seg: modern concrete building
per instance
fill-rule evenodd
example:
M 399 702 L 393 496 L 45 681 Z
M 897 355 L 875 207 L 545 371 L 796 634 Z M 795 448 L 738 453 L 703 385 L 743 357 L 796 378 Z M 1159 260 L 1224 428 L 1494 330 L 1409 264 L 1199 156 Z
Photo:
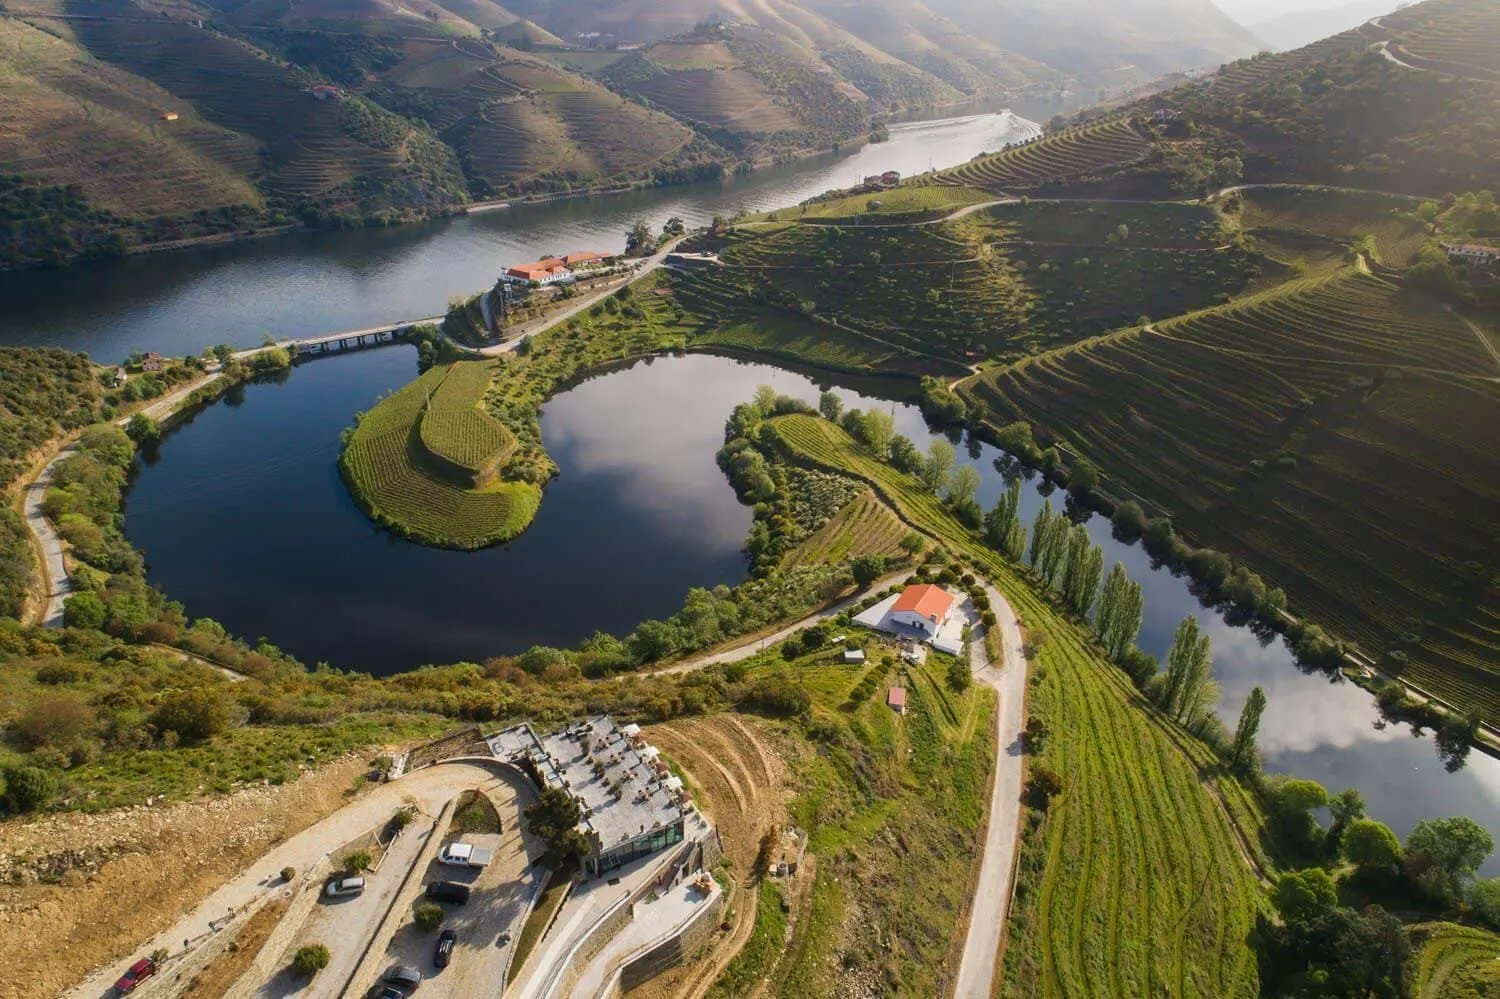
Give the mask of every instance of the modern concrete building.
M 680 781 L 673 777 L 658 751 L 645 741 L 637 725 L 618 726 L 611 717 L 599 715 L 541 737 L 525 724 L 501 732 L 487 739 L 495 756 L 520 768 L 539 788 L 558 787 L 567 791 L 579 804 L 583 812 L 579 827 L 595 847 L 583 860 L 584 871 L 594 878 L 683 841 L 690 808 Z

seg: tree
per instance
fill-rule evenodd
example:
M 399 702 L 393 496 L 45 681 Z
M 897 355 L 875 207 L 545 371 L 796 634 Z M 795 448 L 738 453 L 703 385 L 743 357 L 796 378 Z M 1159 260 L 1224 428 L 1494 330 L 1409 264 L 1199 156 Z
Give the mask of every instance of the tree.
M 158 423 L 143 411 L 132 416 L 126 428 L 126 432 L 132 440 L 138 443 L 143 443 L 158 440 L 161 435 L 161 429 Z
M 1494 840 L 1488 832 L 1468 817 L 1458 816 L 1420 821 L 1408 835 L 1406 845 L 1407 865 L 1421 885 L 1440 897 L 1449 898 L 1456 896 L 1465 881 L 1469 879 L 1494 849 Z
M 1080 617 L 1086 617 L 1095 600 L 1103 573 L 1103 551 L 1092 542 L 1084 525 L 1074 525 L 1068 533 L 1065 569 L 1061 582 L 1061 589 L 1064 603 Z
M 945 440 L 940 438 L 932 441 L 928 449 L 927 457 L 920 472 L 921 479 L 933 492 L 937 492 L 946 480 L 955 463 L 956 455 L 954 447 Z
M 1357 788 L 1347 788 L 1329 797 L 1328 806 L 1332 820 L 1328 833 L 1329 853 L 1336 852 L 1345 830 L 1351 823 L 1365 816 L 1365 803 Z
M 322 944 L 310 944 L 299 948 L 295 953 L 292 964 L 294 969 L 298 975 L 310 979 L 316 976 L 318 972 L 327 967 L 331 960 L 331 953 L 328 947 Z
M 1342 837 L 1341 848 L 1344 857 L 1363 871 L 1390 871 L 1400 863 L 1402 854 L 1400 843 L 1393 831 L 1383 823 L 1369 819 L 1356 819 L 1348 825 Z
M 650 226 L 643 220 L 637 220 L 626 234 L 625 253 L 630 256 L 645 256 L 650 254 L 654 248 L 654 237 Z
M 81 592 L 68 597 L 64 603 L 64 621 L 70 627 L 98 630 L 103 628 L 108 618 L 108 611 L 104 603 L 95 593 Z
M 212 347 L 212 354 L 221 367 L 226 367 L 234 360 L 235 350 L 230 344 L 220 344 Z
M 1069 472 L 1067 488 L 1070 494 L 1079 499 L 1086 497 L 1098 486 L 1100 479 L 1098 469 L 1086 459 L 1078 458 Z
M 230 721 L 230 705 L 218 692 L 207 688 L 196 688 L 169 693 L 157 706 L 151 717 L 152 723 L 159 733 L 174 732 L 182 742 L 191 743 L 207 741 L 227 729 Z
M 580 805 L 570 793 L 560 787 L 547 787 L 540 794 L 537 802 L 526 809 L 524 817 L 531 832 L 540 838 L 547 848 L 544 860 L 555 870 L 569 860 L 585 855 L 592 848 L 587 837 L 576 828 L 582 816 Z
M 861 588 L 867 587 L 879 579 L 886 569 L 886 558 L 876 555 L 866 555 L 855 558 L 851 563 L 851 569 L 856 584 Z
M 888 460 L 891 444 L 895 435 L 894 417 L 888 412 L 883 410 L 870 410 L 864 414 L 861 423 L 862 437 L 880 460 Z
M 1194 720 L 1201 709 L 1207 704 L 1212 687 L 1211 670 L 1211 643 L 1209 637 L 1201 633 L 1197 619 L 1189 616 L 1179 624 L 1168 657 L 1159 702 L 1164 711 L 1178 721 L 1188 723 Z
M 1277 910 L 1288 923 L 1304 922 L 1324 914 L 1337 906 L 1338 898 L 1336 889 L 1328 873 L 1320 867 L 1284 872 L 1276 881 L 1272 894 L 1272 901 Z
M 949 662 L 946 673 L 946 678 L 950 688 L 957 692 L 961 692 L 967 689 L 972 681 L 972 674 L 971 665 L 967 660 L 967 656 L 955 657 Z
M 948 481 L 947 498 L 948 502 L 956 507 L 972 501 L 981 484 L 980 474 L 972 466 L 962 465 L 954 470 Z
M 354 875 L 369 869 L 372 863 L 371 854 L 365 850 L 355 850 L 344 858 L 342 868 L 346 874 Z
M 683 235 L 686 229 L 684 220 L 680 217 L 675 215 L 668 218 L 663 227 L 663 234 L 672 237 Z
M 907 555 L 913 557 L 919 555 L 925 550 L 926 542 L 922 535 L 914 530 L 905 534 L 899 543 L 901 550 Z
M 1301 779 L 1284 778 L 1271 782 L 1268 798 L 1276 825 L 1282 836 L 1297 848 L 1306 849 L 1316 845 L 1318 829 L 1312 810 L 1326 806 L 1328 799 L 1327 791 L 1315 781 Z
M 647 620 L 640 623 L 633 634 L 627 640 L 627 645 L 638 663 L 646 663 L 656 662 L 671 656 L 676 649 L 677 643 L 676 631 L 668 622 L 657 620 Z
M 1251 769 L 1256 759 L 1256 739 L 1261 718 L 1268 700 L 1261 686 L 1256 686 L 1252 690 L 1240 714 L 1229 756 L 1229 762 L 1231 766 L 1242 771 Z
M 1130 579 L 1122 563 L 1116 562 L 1105 579 L 1099 600 L 1095 623 L 1095 632 L 1107 655 L 1116 662 L 1121 662 L 1138 637 L 1143 618 L 1144 599 L 1140 584 Z
M 843 403 L 841 398 L 832 390 L 821 392 L 819 399 L 819 411 L 824 418 L 833 422 L 837 422 L 843 410 Z
M 1021 484 L 1018 479 L 1008 480 L 1006 489 L 992 510 L 986 514 L 984 526 L 985 542 L 996 551 L 1005 552 L 1012 528 L 1018 523 L 1021 489 Z
M 1469 905 L 1477 917 L 1494 929 L 1500 929 L 1500 877 L 1478 881 L 1470 888 L 1467 899 Z

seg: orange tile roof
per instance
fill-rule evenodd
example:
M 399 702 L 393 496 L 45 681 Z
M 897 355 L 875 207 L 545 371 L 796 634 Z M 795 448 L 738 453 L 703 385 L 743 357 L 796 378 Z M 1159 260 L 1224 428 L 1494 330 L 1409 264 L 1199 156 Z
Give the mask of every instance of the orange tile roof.
M 549 276 L 559 270 L 566 269 L 567 265 L 563 260 L 557 259 L 541 261 L 513 266 L 506 272 L 513 276 L 531 280 L 539 280 Z
M 898 708 L 904 708 L 906 704 L 906 690 L 902 687 L 892 687 L 889 692 L 887 702 L 889 707 Z
M 928 584 L 908 586 L 896 601 L 892 608 L 892 613 L 907 611 L 914 612 L 925 618 L 932 620 L 939 620 L 947 614 L 954 602 L 953 597 L 940 586 Z
M 565 263 L 569 266 L 574 266 L 578 264 L 590 263 L 607 259 L 607 255 L 591 251 L 580 251 L 571 253 L 562 258 Z

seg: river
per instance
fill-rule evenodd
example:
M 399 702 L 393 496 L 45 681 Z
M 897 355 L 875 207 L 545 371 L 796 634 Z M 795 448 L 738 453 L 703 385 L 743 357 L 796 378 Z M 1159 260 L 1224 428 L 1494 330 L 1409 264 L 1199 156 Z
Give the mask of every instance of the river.
M 309 231 L 191 250 L 147 254 L 56 270 L 0 273 L 0 345 L 54 345 L 87 352 L 99 361 L 117 362 L 136 349 L 175 355 L 195 353 L 212 344 L 257 345 L 269 334 L 279 338 L 355 329 L 443 313 L 450 298 L 469 295 L 493 284 L 505 266 L 580 249 L 620 250 L 633 221 L 644 218 L 656 228 L 675 214 L 692 226 L 707 223 L 714 215 L 783 207 L 891 168 L 907 175 L 957 164 L 1035 133 L 1035 124 L 1014 114 L 988 113 L 891 125 L 891 139 L 845 156 L 830 156 L 757 172 L 745 178 L 496 210 L 406 226 L 338 231 Z M 1039 118 L 1057 109 L 1017 105 Z
M 246 386 L 167 438 L 137 478 L 127 498 L 127 533 L 147 554 L 151 581 L 185 603 L 189 615 L 214 617 L 242 636 L 265 635 L 304 660 L 382 673 L 517 652 L 533 644 L 574 645 L 599 629 L 622 635 L 640 620 L 674 613 L 688 587 L 736 583 L 746 575 L 741 549 L 751 521 L 713 461 L 725 417 L 761 383 L 815 402 L 820 385 L 791 370 L 703 355 L 664 357 L 585 382 L 548 402 L 541 422 L 545 444 L 561 468 L 531 529 L 510 545 L 473 553 L 439 551 L 402 541 L 377 528 L 355 509 L 335 469 L 338 433 L 354 410 L 408 381 L 415 371 L 411 348 L 392 347 L 302 364 L 284 381 Z M 1252 687 L 1263 686 L 1270 701 L 1259 736 L 1269 769 L 1318 780 L 1332 790 L 1357 786 L 1376 815 L 1403 835 L 1422 817 L 1465 813 L 1500 833 L 1500 763 L 1477 752 L 1457 775 L 1445 773 L 1430 738 L 1414 738 L 1406 725 L 1380 726 L 1371 697 L 1352 685 L 1303 674 L 1279 638 L 1268 644 L 1201 606 L 1183 579 L 1154 568 L 1142 549 L 1113 540 L 1106 520 L 1095 516 L 1087 526 L 1111 562 L 1122 561 L 1147 594 L 1141 647 L 1163 657 L 1181 617 L 1195 614 L 1212 637 L 1223 721 L 1231 727 Z M 917 409 L 838 387 L 848 406 L 891 408 L 902 431 L 924 448 L 932 437 Z M 994 462 L 1002 452 L 981 444 L 960 454 L 982 474 L 981 502 L 991 506 L 1004 487 Z M 1045 500 L 1035 480 L 1023 492 L 1027 522 Z

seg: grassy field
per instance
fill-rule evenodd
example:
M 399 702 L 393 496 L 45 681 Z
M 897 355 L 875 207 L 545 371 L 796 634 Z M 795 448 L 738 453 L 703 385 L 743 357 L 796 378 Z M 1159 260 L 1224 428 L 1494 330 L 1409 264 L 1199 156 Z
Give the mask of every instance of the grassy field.
M 460 485 L 435 462 L 423 441 L 424 436 L 448 440 L 442 432 L 423 434 L 428 397 L 438 392 L 449 373 L 448 368 L 436 366 L 416 381 L 383 399 L 360 419 L 340 459 L 340 467 L 356 499 L 369 516 L 398 533 L 435 546 L 468 549 L 483 547 L 513 538 L 528 526 L 541 500 L 541 486 L 526 481 L 492 482 L 479 489 Z
M 764 995 L 789 997 L 832 992 L 857 981 L 870 995 L 937 996 L 956 971 L 957 943 L 978 855 L 988 778 L 993 762 L 993 692 L 977 685 L 959 694 L 948 687 L 939 661 L 908 669 L 894 665 L 894 645 L 862 635 L 870 666 L 844 666 L 836 649 L 784 662 L 775 650 L 747 665 L 747 683 L 779 677 L 805 690 L 811 701 L 809 720 L 785 723 L 777 747 L 796 793 L 789 805 L 791 822 L 806 833 L 816 872 L 811 886 L 792 889 L 807 901 L 798 907 L 789 940 L 780 908 L 783 887 L 762 885 L 755 930 L 747 946 L 719 980 L 713 996 L 743 996 L 751 982 L 763 982 Z M 907 686 L 908 714 L 899 717 L 884 704 L 890 685 Z
M 1411 993 L 1414 999 L 1476 999 L 1493 994 L 1500 985 L 1500 937 L 1482 930 L 1450 923 L 1428 923 L 1410 927 L 1416 967 Z
M 1395 267 L 1406 267 L 1414 263 L 1430 227 L 1411 216 L 1419 203 L 1416 199 L 1390 195 L 1306 187 L 1268 187 L 1244 190 L 1239 196 L 1243 207 L 1239 217 L 1240 225 L 1255 234 L 1268 229 L 1273 237 L 1277 230 L 1322 236 L 1348 243 L 1366 234 L 1373 238 L 1379 262 Z
M 1500 509 L 1500 389 L 1494 360 L 1462 319 L 1402 292 L 1396 284 L 1349 267 L 1333 277 L 1303 281 L 1229 305 L 1056 351 L 966 381 L 959 388 L 998 427 L 1020 419 L 1105 470 L 1107 489 L 1169 515 L 1189 537 L 1233 555 L 1286 590 L 1293 612 L 1308 616 L 1419 686 L 1493 719 L 1500 717 L 1497 652 L 1500 648 L 1500 595 L 1482 568 Z
M 894 556 L 899 552 L 899 543 L 908 530 L 873 493 L 866 491 L 845 506 L 820 529 L 801 543 L 787 558 L 788 566 L 823 563 L 835 564 L 865 555 Z
M 1000 557 L 976 542 L 924 485 L 877 460 L 832 423 L 814 417 L 788 416 L 772 421 L 773 430 L 795 458 L 867 480 L 907 520 L 978 564 L 1016 606 L 1035 649 L 1029 709 L 1049 730 L 1044 751 L 1034 760 L 1064 776 L 1064 789 L 1042 818 L 1034 814 L 1021 866 L 1007 954 L 1005 995 L 1256 995 L 1257 969 L 1249 938 L 1261 904 L 1257 879 L 1247 856 L 1266 866 L 1258 807 L 1243 786 L 1219 774 L 1212 751 L 1152 709 L 1120 671 L 1106 661 L 1082 629 L 1037 595 Z
M 1113 119 L 1050 134 L 1039 140 L 973 159 L 969 163 L 920 178 L 916 183 L 971 187 L 994 193 L 1033 187 L 1051 182 L 1104 173 L 1134 162 L 1146 154 L 1151 146 L 1127 119 Z

